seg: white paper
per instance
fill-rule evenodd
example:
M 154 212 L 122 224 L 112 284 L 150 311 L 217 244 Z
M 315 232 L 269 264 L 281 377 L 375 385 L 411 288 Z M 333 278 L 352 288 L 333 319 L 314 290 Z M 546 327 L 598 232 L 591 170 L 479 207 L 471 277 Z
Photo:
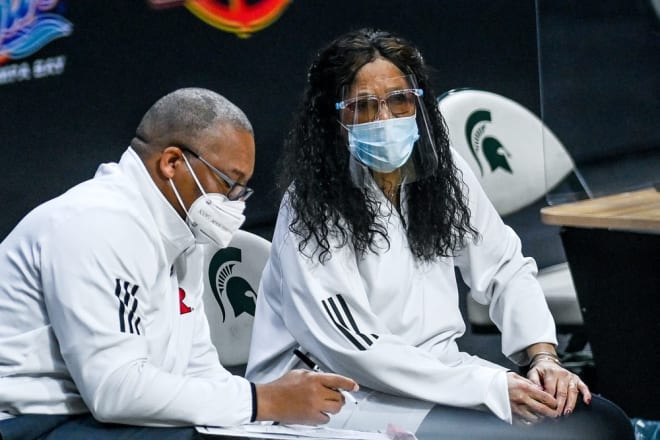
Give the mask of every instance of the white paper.
M 376 431 L 385 432 L 389 424 L 414 434 L 435 404 L 420 400 L 391 395 L 371 390 L 363 387 L 360 391 L 351 393 L 358 401 L 357 405 L 345 404 L 339 413 L 331 416 L 330 422 L 325 426 L 333 428 L 339 428 L 363 431 Z
M 434 405 L 428 402 L 385 394 L 364 388 L 359 391 L 351 393 L 358 403 L 354 404 L 346 403 L 338 414 L 332 415 L 328 424 L 318 426 L 298 425 L 275 425 L 263 423 L 248 424 L 235 427 L 197 427 L 198 432 L 206 434 L 240 437 L 257 437 L 265 439 L 326 439 L 375 440 L 389 440 L 390 438 L 386 433 L 389 425 L 411 433 L 410 438 L 415 438 L 414 434 Z
M 386 433 L 357 431 L 353 430 L 331 428 L 324 426 L 250 424 L 233 427 L 196 427 L 197 431 L 204 434 L 228 436 L 241 437 L 258 437 L 261 439 L 316 439 L 339 440 L 347 439 L 352 440 L 390 440 Z

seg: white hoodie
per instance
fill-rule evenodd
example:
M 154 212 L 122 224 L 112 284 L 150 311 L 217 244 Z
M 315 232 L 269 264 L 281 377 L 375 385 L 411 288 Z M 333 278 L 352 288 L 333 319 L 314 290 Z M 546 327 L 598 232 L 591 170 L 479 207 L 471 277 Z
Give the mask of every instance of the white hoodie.
M 226 371 L 220 364 L 212 344 L 201 298 L 201 264 L 191 231 L 158 189 L 137 154 L 129 147 L 118 164 L 103 164 L 94 178 L 78 185 L 59 197 L 43 204 L 27 215 L 0 245 L 0 413 L 76 414 L 91 411 L 98 420 L 140 425 L 232 425 L 250 421 L 252 414 L 252 394 L 249 382 Z
M 538 342 L 556 343 L 554 323 L 535 275 L 537 270 L 534 259 L 522 257 L 520 239 L 500 218 L 465 162 L 456 154 L 454 159 L 461 171 L 468 191 L 472 225 L 482 234 L 478 244 L 470 243 L 454 258 L 443 258 L 431 265 L 416 262 L 408 246 L 405 228 L 400 217 L 383 196 L 381 214 L 387 225 L 390 249 L 382 239 L 380 253 L 368 252 L 363 258 L 357 257 L 350 243 L 332 250 L 332 258 L 323 264 L 305 257 L 298 249 L 299 237 L 290 232 L 291 214 L 287 198 L 282 202 L 273 239 L 270 258 L 264 270 L 259 291 L 246 378 L 256 381 L 268 381 L 280 376 L 296 364 L 291 351 L 300 346 L 318 360 L 326 370 L 349 376 L 368 388 L 443 404 L 464 407 L 486 406 L 501 419 L 512 422 L 505 368 L 460 351 L 455 341 L 466 331 L 460 309 L 454 266 L 458 267 L 478 302 L 491 304 L 490 315 L 503 333 L 502 351 L 516 362 L 528 362 L 525 347 Z

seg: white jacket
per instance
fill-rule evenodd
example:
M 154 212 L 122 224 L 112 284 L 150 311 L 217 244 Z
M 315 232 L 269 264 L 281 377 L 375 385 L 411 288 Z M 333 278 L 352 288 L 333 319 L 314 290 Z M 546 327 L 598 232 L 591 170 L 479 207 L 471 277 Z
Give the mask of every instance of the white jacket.
M 469 407 L 485 405 L 500 418 L 512 422 L 505 368 L 459 351 L 455 340 L 465 333 L 465 325 L 458 306 L 459 302 L 454 266 L 459 268 L 474 297 L 481 303 L 490 303 L 491 316 L 503 333 L 502 351 L 518 363 L 528 362 L 525 347 L 537 342 L 556 343 L 554 323 L 535 275 L 537 269 L 534 261 L 521 255 L 520 239 L 503 223 L 465 162 L 455 154 L 455 160 L 462 173 L 468 190 L 472 225 L 482 234 L 478 244 L 470 243 L 454 258 L 443 258 L 432 265 L 416 262 L 409 249 L 402 220 L 382 195 L 382 215 L 387 223 L 390 247 L 381 242 L 383 250 L 377 254 L 370 252 L 359 259 L 350 244 L 332 250 L 332 258 L 324 264 L 306 257 L 298 251 L 299 237 L 288 230 L 291 219 L 290 207 L 285 198 L 281 206 L 273 239 L 270 258 L 264 270 L 258 297 L 247 375 L 249 380 L 269 382 L 297 364 L 291 350 L 300 346 L 329 370 L 352 377 L 362 385 L 376 390 L 454 406 Z
M 140 425 L 231 425 L 249 421 L 252 415 L 252 393 L 250 383 L 243 378 L 233 376 L 220 365 L 210 338 L 201 295 L 201 264 L 191 231 L 158 189 L 137 154 L 129 147 L 118 164 L 102 164 L 94 178 L 78 185 L 59 197 L 43 204 L 27 215 L 0 245 L 0 411 L 8 413 L 76 414 L 90 410 L 98 420 Z

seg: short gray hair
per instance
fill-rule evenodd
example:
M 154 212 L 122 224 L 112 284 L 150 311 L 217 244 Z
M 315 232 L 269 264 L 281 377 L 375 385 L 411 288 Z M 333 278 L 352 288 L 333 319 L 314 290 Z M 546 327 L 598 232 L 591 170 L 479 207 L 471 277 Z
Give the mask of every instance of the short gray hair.
M 202 132 L 208 128 L 223 123 L 242 129 L 254 134 L 252 126 L 244 112 L 229 100 L 216 92 L 202 88 L 182 88 L 168 94 L 158 100 L 145 114 L 136 131 L 137 138 L 157 148 L 161 143 L 188 144 Z

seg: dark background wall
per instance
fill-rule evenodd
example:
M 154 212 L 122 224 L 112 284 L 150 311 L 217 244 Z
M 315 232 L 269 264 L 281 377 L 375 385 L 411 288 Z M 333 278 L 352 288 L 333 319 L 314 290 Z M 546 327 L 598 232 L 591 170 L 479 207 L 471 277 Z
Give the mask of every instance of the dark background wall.
M 437 94 L 456 87 L 474 87 L 505 95 L 541 115 L 538 47 L 551 53 L 549 73 L 542 77 L 551 101 L 543 107 L 554 123 L 559 136 L 569 136 L 579 158 L 583 148 L 592 159 L 594 146 L 583 140 L 590 135 L 574 131 L 575 119 L 562 120 L 563 111 L 551 113 L 550 108 L 562 104 L 564 86 L 553 81 L 561 72 L 561 52 L 575 35 L 564 31 L 562 16 L 573 17 L 575 10 L 546 10 L 558 19 L 539 22 L 544 30 L 551 29 L 555 43 L 537 46 L 537 2 L 530 0 L 418 0 L 414 1 L 378 0 L 292 1 L 278 20 L 249 38 L 241 38 L 208 25 L 182 6 L 157 10 L 140 0 L 60 0 L 57 11 L 73 23 L 73 34 L 50 43 L 31 57 L 0 66 L 65 55 L 65 70 L 59 75 L 0 84 L 0 145 L 2 149 L 3 178 L 0 187 L 0 240 L 34 206 L 59 194 L 79 181 L 92 177 L 98 163 L 117 160 L 129 142 L 143 113 L 159 97 L 181 86 L 209 87 L 228 97 L 246 112 L 256 129 L 257 155 L 256 171 L 251 185 L 258 191 L 249 202 L 247 228 L 268 227 L 273 222 L 278 201 L 274 186 L 273 166 L 305 84 L 307 66 L 316 50 L 340 33 L 365 25 L 394 31 L 417 43 L 434 72 L 434 87 Z M 658 150 L 658 124 L 635 137 L 617 136 L 614 152 L 626 150 L 628 140 Z M 645 127 L 657 119 L 657 88 L 653 108 L 643 108 L 641 124 Z M 650 29 L 638 31 L 651 40 L 651 50 L 657 50 L 657 34 L 649 34 Z M 588 96 L 577 96 L 578 102 L 569 105 L 590 105 Z M 569 22 L 570 33 L 580 23 Z M 638 8 L 629 13 L 634 16 L 642 14 Z M 600 132 L 600 139 L 608 138 L 607 132 Z M 620 83 L 610 87 L 631 87 Z
M 571 1 L 537 0 L 540 59 L 540 81 L 542 96 L 542 112 L 545 122 L 560 138 L 575 160 L 579 169 L 595 196 L 648 186 L 660 180 L 660 4 L 657 0 L 599 0 Z

